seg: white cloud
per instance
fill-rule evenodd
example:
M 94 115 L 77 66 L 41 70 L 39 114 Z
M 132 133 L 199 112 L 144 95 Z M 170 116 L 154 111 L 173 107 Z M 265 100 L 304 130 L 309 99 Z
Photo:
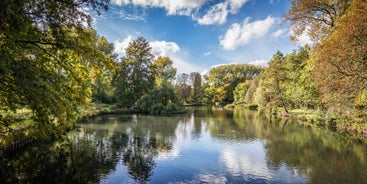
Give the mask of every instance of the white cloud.
M 125 56 L 125 48 L 127 48 L 129 44 L 129 43 L 133 41 L 133 37 L 129 35 L 130 36 L 128 36 L 123 40 L 122 41 L 118 40 L 114 41 L 114 44 L 115 48 L 114 52 L 120 55 L 121 58 L 124 54 Z
M 255 141 L 247 143 L 241 147 L 227 147 L 223 149 L 221 155 L 221 159 L 224 164 L 231 173 L 235 173 L 245 175 L 245 176 L 250 174 L 254 176 L 260 176 L 264 179 L 270 179 L 273 177 L 272 172 L 268 169 L 267 164 L 266 154 L 264 148 L 263 143 L 259 141 Z
M 240 8 L 246 3 L 250 0 L 229 0 L 228 3 L 229 1 L 230 12 L 233 14 L 237 13 Z
M 223 2 L 211 7 L 205 15 L 197 20 L 199 24 L 205 25 L 216 24 L 222 24 L 226 22 L 226 20 L 228 13 L 227 8 L 228 4 L 225 2 Z
M 205 53 L 204 52 L 203 56 L 208 56 L 212 54 L 210 51 Z
M 224 24 L 226 21 L 229 13 L 234 14 L 238 12 L 238 10 L 249 0 L 229 0 L 222 2 L 215 5 L 211 7 L 210 8 L 202 18 L 198 18 L 192 17 L 197 20 L 199 24 L 205 25 L 218 24 Z
M 117 15 L 120 18 L 126 20 L 141 21 L 145 22 L 147 16 L 144 10 L 140 10 L 134 9 L 133 10 L 127 9 L 111 9 L 110 11 Z
M 169 56 L 174 54 L 180 51 L 180 47 L 174 42 L 158 41 L 154 41 L 149 43 L 152 48 L 152 53 L 156 56 Z M 122 41 L 118 40 L 114 41 L 115 49 L 114 51 L 121 56 L 124 56 L 125 54 L 125 50 L 129 45 L 129 43 L 133 41 L 133 36 L 129 35 L 123 40 Z
M 303 34 L 297 37 L 297 39 L 296 43 L 301 46 L 308 44 L 309 45 L 314 45 L 314 42 L 312 40 L 310 36 L 308 36 L 308 32 L 307 30 L 311 29 L 310 28 L 306 28 L 306 30 Z M 292 30 L 292 28 L 290 29 L 288 34 L 291 36 L 294 36 L 294 32 Z
M 174 54 L 180 51 L 180 47 L 174 42 L 158 41 L 152 41 L 154 42 L 150 42 L 150 46 L 152 47 L 152 51 L 155 56 L 169 56 Z
M 260 66 L 264 66 L 264 67 L 268 65 L 268 61 L 266 60 L 253 60 L 255 61 L 250 61 L 248 64 Z
M 216 24 L 222 24 L 226 22 L 227 17 L 229 13 L 233 14 L 237 13 L 242 6 L 250 0 L 226 0 L 211 7 L 207 11 L 205 15 L 200 18 L 196 18 L 193 14 L 198 10 L 206 3 L 209 1 L 205 0 L 111 0 L 111 2 L 117 5 L 122 6 L 127 5 L 131 5 L 143 7 L 148 7 L 165 8 L 167 15 L 181 15 L 192 16 L 193 19 L 198 21 L 198 23 L 203 25 Z M 134 14 L 123 14 L 123 18 L 131 19 L 136 20 L 136 19 L 141 20 L 141 17 Z
M 182 15 L 189 15 L 192 11 L 193 10 L 198 8 L 202 6 L 206 1 L 207 0 L 112 0 L 111 2 L 118 5 L 122 6 L 123 5 L 128 5 L 130 4 L 145 7 L 155 7 L 164 8 L 167 12 L 168 15 L 177 15 L 175 14 Z
M 272 37 L 275 38 L 279 38 L 280 37 L 288 34 L 288 29 L 286 28 L 282 29 L 280 29 L 272 33 Z
M 219 37 L 220 43 L 221 46 L 226 50 L 233 50 L 242 45 L 244 45 L 248 44 L 254 39 L 259 38 L 264 36 L 277 21 L 276 18 L 274 18 L 270 16 L 269 15 L 266 19 L 253 22 L 250 23 L 250 18 L 246 18 L 243 22 L 242 24 L 236 23 L 232 24 L 228 30 L 227 30 L 225 35 Z
M 172 59 L 174 68 L 177 68 L 177 73 L 190 73 L 194 71 L 199 71 L 203 70 L 199 67 L 195 65 L 189 63 L 182 55 L 180 47 L 174 42 L 160 41 L 153 41 L 149 43 L 152 48 L 152 53 L 156 56 L 168 56 Z M 115 47 L 115 51 L 120 57 L 125 56 L 125 50 L 134 39 L 133 36 L 130 35 L 121 41 L 119 40 L 114 41 Z
M 177 69 L 177 74 L 185 73 L 198 72 L 202 71 L 203 69 L 200 67 L 190 63 L 183 57 L 177 56 L 172 56 L 171 58 L 173 62 L 173 66 Z

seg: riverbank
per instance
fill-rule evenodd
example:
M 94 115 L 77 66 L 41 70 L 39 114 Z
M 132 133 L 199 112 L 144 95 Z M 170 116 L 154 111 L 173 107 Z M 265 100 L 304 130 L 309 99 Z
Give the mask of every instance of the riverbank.
M 10 151 L 14 151 L 35 143 L 36 142 L 49 141 L 47 140 L 43 140 L 42 136 L 36 135 L 40 132 L 37 130 L 38 126 L 38 122 L 32 119 L 32 112 L 27 109 L 20 109 L 14 113 L 8 114 L 7 119 L 7 124 L 2 126 L 0 130 L 0 152 L 4 151 L 6 152 Z M 75 128 L 75 124 L 78 122 L 88 121 L 98 116 L 110 114 L 131 114 L 139 112 L 135 109 L 118 108 L 114 105 L 102 104 L 98 104 L 92 103 L 85 107 L 80 107 L 75 121 L 70 123 L 70 126 L 64 126 L 65 131 Z M 50 135 L 49 139 L 53 139 L 54 135 Z
M 298 122 L 306 126 L 316 126 L 325 127 L 332 131 L 335 131 L 342 134 L 346 136 L 353 137 L 353 138 L 367 142 L 367 122 L 362 119 L 345 117 L 343 118 L 336 116 L 331 116 L 326 114 L 319 110 L 301 109 L 292 109 L 286 114 L 282 108 L 279 108 L 273 112 L 263 112 L 269 116 L 275 116 L 280 118 L 296 120 Z M 241 108 L 245 109 L 258 110 L 256 105 L 238 105 L 230 104 L 224 107 L 227 108 Z
M 291 109 L 287 115 L 283 112 L 276 113 L 283 118 L 290 118 L 295 119 L 301 123 L 307 125 L 313 125 L 326 127 L 331 130 L 338 132 L 347 136 L 350 136 L 367 142 L 367 123 L 364 119 L 360 118 L 345 117 L 341 117 L 334 115 L 328 115 L 318 110 L 295 109 Z

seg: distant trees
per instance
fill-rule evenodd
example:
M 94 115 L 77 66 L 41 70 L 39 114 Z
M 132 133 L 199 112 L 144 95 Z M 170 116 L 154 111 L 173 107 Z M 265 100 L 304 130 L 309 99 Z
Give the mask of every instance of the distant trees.
M 177 92 L 177 93 L 180 97 L 180 98 L 184 100 L 184 102 L 189 103 L 190 101 L 191 92 L 192 88 L 189 74 L 184 73 L 177 75 L 176 85 L 175 83 L 175 88 Z
M 237 85 L 248 80 L 252 80 L 262 71 L 262 67 L 253 65 L 241 64 L 232 64 L 230 65 L 226 65 L 215 67 L 210 70 L 208 75 L 204 77 L 207 83 L 207 87 L 205 89 L 204 97 L 210 102 L 214 104 L 217 102 L 222 102 L 226 100 L 229 101 L 234 101 L 234 91 Z
M 202 103 L 204 90 L 203 86 L 203 82 L 201 74 L 197 72 L 193 72 L 189 74 L 185 73 L 179 74 L 175 83 L 175 89 L 180 98 L 186 103 L 194 105 L 198 105 Z
M 248 90 L 249 90 L 251 84 L 251 80 L 245 80 L 247 81 L 238 84 L 233 92 L 234 94 L 234 102 L 237 104 L 247 103 L 245 98 Z
M 203 83 L 201 74 L 197 72 L 192 72 L 190 75 L 190 76 L 192 83 L 192 94 L 191 92 L 192 99 L 192 103 L 195 104 L 199 104 L 201 102 L 203 94 L 202 83 Z

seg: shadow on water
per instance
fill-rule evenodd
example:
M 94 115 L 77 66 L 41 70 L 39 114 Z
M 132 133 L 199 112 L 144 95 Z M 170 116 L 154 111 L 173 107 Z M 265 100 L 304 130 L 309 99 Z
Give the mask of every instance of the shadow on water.
M 221 109 L 193 108 L 188 114 L 175 116 L 112 115 L 101 116 L 88 123 L 81 123 L 78 129 L 69 133 L 63 140 L 58 140 L 52 143 L 35 146 L 11 155 L 1 155 L 0 166 L 0 183 L 158 183 L 177 182 L 200 183 L 304 183 L 367 183 L 367 146 L 322 128 L 304 127 L 293 121 L 267 118 L 260 115 L 256 111 L 235 110 L 229 111 Z

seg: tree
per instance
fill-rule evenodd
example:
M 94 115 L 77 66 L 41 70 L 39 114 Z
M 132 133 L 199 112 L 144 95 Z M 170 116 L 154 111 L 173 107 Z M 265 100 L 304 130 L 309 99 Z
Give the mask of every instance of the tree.
M 285 56 L 283 65 L 286 72 L 285 74 L 287 79 L 284 93 L 284 97 L 288 104 L 292 108 L 315 108 L 317 105 L 317 95 L 312 78 L 312 62 L 310 59 L 310 52 L 311 48 L 307 45 L 299 48 L 299 50 L 293 52 Z
M 336 25 L 335 31 L 331 36 L 315 48 L 315 57 L 316 63 L 314 75 L 317 84 L 317 88 L 321 95 L 321 99 L 324 105 L 331 111 L 345 113 L 350 112 L 352 107 L 359 103 L 357 99 L 364 99 L 362 98 L 358 98 L 365 94 L 367 90 L 367 21 L 367 5 L 365 1 L 361 0 L 354 0 L 344 16 L 339 21 L 338 27 Z
M 167 114 L 184 112 L 184 109 L 172 85 L 173 84 L 165 83 L 160 86 L 157 87 L 152 90 L 150 90 L 147 94 L 142 96 L 137 102 L 137 106 L 140 111 L 152 114 L 163 114 L 161 113 Z
M 181 73 L 183 74 L 178 75 L 175 87 L 177 93 L 182 100 L 183 98 L 186 103 L 189 102 L 189 98 L 191 94 L 191 87 L 189 79 L 189 75 L 185 73 Z
M 114 88 L 112 85 L 112 81 L 114 73 L 114 70 L 112 71 L 108 69 L 104 66 L 102 66 L 102 72 L 99 77 L 92 81 L 92 98 L 94 102 L 107 103 L 114 103 Z M 97 48 L 105 54 L 111 56 L 114 60 L 117 56 L 114 52 L 113 54 L 114 47 L 113 43 L 109 43 L 104 37 L 100 37 L 97 41 Z M 114 63 L 115 67 L 113 69 L 118 65 L 115 61 Z
M 285 73 L 286 73 L 283 63 L 284 65 L 284 55 L 279 51 L 277 51 L 277 53 L 273 55 L 273 57 L 269 64 L 268 68 L 265 69 L 263 75 L 262 88 L 263 86 L 263 96 L 265 97 L 262 97 L 263 101 L 259 103 L 262 107 L 266 107 L 269 109 L 273 108 L 282 107 L 287 114 L 288 110 L 284 92 L 285 92 L 285 83 L 287 79 Z
M 200 73 L 196 72 L 192 72 L 190 75 L 191 80 L 193 84 L 192 91 L 192 103 L 197 104 L 199 103 L 202 98 L 202 78 Z
M 168 57 L 163 57 L 159 56 L 153 63 L 151 69 L 155 79 L 155 84 L 156 86 L 160 86 L 167 82 L 170 83 L 174 80 L 176 75 L 177 69 L 173 67 L 173 61 Z
M 138 37 L 137 39 L 129 43 L 129 46 L 125 49 L 126 53 L 126 56 L 122 57 L 120 67 L 115 77 L 116 95 L 117 101 L 119 106 L 124 107 L 132 107 L 139 98 L 145 94 L 151 89 L 153 88 L 154 80 L 151 70 L 152 64 L 154 57 L 152 53 L 152 49 L 147 41 L 142 37 Z
M 239 104 L 246 103 L 245 98 L 246 95 L 248 90 L 249 90 L 251 82 L 252 81 L 248 80 L 245 82 L 239 83 L 236 87 L 233 93 L 234 93 L 234 102 L 235 104 Z
M 22 0 L 18 1 L 4 0 L 0 2 L 0 72 L 0 98 L 1 110 L 6 112 L 15 110 L 20 107 L 30 108 L 33 112 L 33 118 L 40 122 L 38 125 L 50 124 L 51 120 L 57 121 L 59 126 L 73 121 L 76 114 L 76 106 L 89 102 L 91 77 L 98 76 L 101 66 L 111 67 L 111 58 L 98 49 L 96 44 L 99 37 L 94 30 L 87 28 L 84 24 L 90 24 L 90 16 L 81 8 L 88 4 L 98 11 L 107 9 L 108 0 L 91 0 L 87 1 L 81 0 L 70 1 Z M 0 117 L 0 122 L 7 125 L 6 118 Z
M 338 24 L 339 18 L 343 16 L 353 0 L 292 0 L 292 6 L 288 12 L 285 16 L 286 20 L 291 21 L 293 33 L 294 32 L 296 36 L 292 38 L 295 39 L 299 36 L 306 32 L 312 39 L 316 41 L 320 41 L 329 36 L 334 30 L 334 29 Z
M 254 78 L 262 71 L 262 67 L 253 65 L 241 64 L 233 64 L 229 65 L 225 65 L 212 68 L 207 76 L 205 76 L 207 83 L 209 84 L 209 88 L 213 88 L 216 93 L 214 94 L 220 95 L 211 99 L 214 99 L 225 101 L 225 100 L 230 101 L 234 99 L 234 95 L 233 92 L 238 84 L 247 80 L 250 80 Z M 214 90 L 204 90 L 210 93 L 205 95 L 207 96 Z M 220 102 L 222 101 L 215 101 Z

